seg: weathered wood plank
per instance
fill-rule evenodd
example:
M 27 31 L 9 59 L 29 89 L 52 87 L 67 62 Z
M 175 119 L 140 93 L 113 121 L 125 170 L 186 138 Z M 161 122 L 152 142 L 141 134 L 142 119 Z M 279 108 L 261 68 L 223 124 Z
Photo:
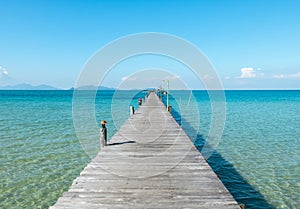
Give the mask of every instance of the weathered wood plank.
M 195 147 L 186 134 L 167 111 L 165 107 L 154 93 L 151 93 L 146 101 L 125 123 L 109 142 L 110 146 L 106 146 L 86 167 L 81 173 L 79 177 L 75 179 L 68 192 L 64 193 L 62 196 L 51 209 L 85 208 L 89 209 L 100 208 L 193 208 L 236 209 L 240 208 L 237 203 L 230 194 Z

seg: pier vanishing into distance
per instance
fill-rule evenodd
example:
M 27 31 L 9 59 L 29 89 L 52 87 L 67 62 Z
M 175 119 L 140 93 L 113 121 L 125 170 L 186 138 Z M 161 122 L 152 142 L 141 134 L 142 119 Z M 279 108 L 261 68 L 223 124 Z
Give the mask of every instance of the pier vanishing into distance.
M 111 139 L 106 147 L 101 149 L 97 156 L 91 161 L 81 173 L 79 177 L 74 180 L 68 192 L 65 192 L 51 209 L 82 209 L 87 208 L 91 209 L 110 208 L 187 208 L 228 209 L 239 209 L 240 207 L 199 152 L 187 135 L 171 115 L 155 93 L 151 92 L 144 102 L 132 116 L 131 116 Z

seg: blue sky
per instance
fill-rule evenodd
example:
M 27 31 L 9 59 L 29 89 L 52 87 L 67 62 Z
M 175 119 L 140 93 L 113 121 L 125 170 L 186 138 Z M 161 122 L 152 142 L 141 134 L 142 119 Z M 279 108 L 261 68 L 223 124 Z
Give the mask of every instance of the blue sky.
M 21 0 L 0 0 L 0 85 L 10 83 L 29 83 L 34 85 L 47 84 L 62 88 L 67 88 L 74 86 L 82 68 L 91 56 L 102 47 L 113 40 L 127 35 L 144 32 L 155 32 L 168 33 L 182 38 L 194 44 L 206 55 L 214 66 L 225 88 L 230 89 L 300 89 L 300 15 L 299 11 L 300 1 L 282 0 L 225 0 L 169 1 L 165 0 L 143 1 L 89 1 Z M 126 70 L 121 73 L 117 69 L 111 71 L 110 78 L 106 80 L 105 85 L 116 86 L 132 73 Z M 189 77 L 189 72 L 181 71 L 178 76 L 190 84 L 190 88 L 199 88 L 198 81 Z

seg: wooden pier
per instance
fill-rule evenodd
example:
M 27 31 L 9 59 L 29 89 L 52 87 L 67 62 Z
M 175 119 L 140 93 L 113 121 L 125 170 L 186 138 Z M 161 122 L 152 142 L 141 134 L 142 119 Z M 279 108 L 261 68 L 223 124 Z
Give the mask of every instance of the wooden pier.
M 239 209 L 239 206 L 182 129 L 176 122 L 172 116 L 166 110 L 166 108 L 155 94 L 151 93 L 146 100 L 135 113 L 130 117 L 109 142 L 109 145 L 104 147 L 99 153 L 86 167 L 74 181 L 68 192 L 65 192 L 62 196 L 51 209 L 73 209 L 128 208 L 196 208 L 219 209 Z

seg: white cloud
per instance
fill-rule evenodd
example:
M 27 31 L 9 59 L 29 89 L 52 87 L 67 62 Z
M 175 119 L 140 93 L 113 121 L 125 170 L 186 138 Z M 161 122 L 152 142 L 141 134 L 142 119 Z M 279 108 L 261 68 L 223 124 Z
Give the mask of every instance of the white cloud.
M 245 67 L 241 69 L 241 75 L 238 77 L 236 78 L 253 78 L 257 77 L 256 70 L 254 68 L 250 67 Z
M 125 76 L 120 79 L 123 81 L 124 81 L 128 79 L 129 78 Z
M 273 78 L 284 78 L 286 76 L 282 74 L 279 75 L 273 75 Z
M 15 85 L 16 83 L 9 75 L 9 73 L 7 69 L 1 66 L 0 67 L 0 86 Z
M 245 68 L 241 68 L 241 75 L 236 77 L 237 78 L 254 78 L 261 77 L 265 76 L 264 72 L 262 72 L 261 68 L 256 68 L 256 69 L 252 67 L 243 67 Z
M 8 71 L 4 68 L 0 66 L 0 78 L 6 76 L 8 76 Z
M 225 76 L 225 79 L 228 80 L 232 77 L 229 76 Z
M 273 78 L 300 78 L 300 72 L 293 74 L 285 74 L 273 75 Z
M 125 76 L 120 79 L 123 81 L 127 81 L 125 80 L 129 81 L 133 81 L 137 79 L 137 78 L 133 76 L 129 77 Z
M 204 81 L 205 80 L 212 80 L 213 78 L 213 77 L 207 74 L 206 74 L 202 77 Z

